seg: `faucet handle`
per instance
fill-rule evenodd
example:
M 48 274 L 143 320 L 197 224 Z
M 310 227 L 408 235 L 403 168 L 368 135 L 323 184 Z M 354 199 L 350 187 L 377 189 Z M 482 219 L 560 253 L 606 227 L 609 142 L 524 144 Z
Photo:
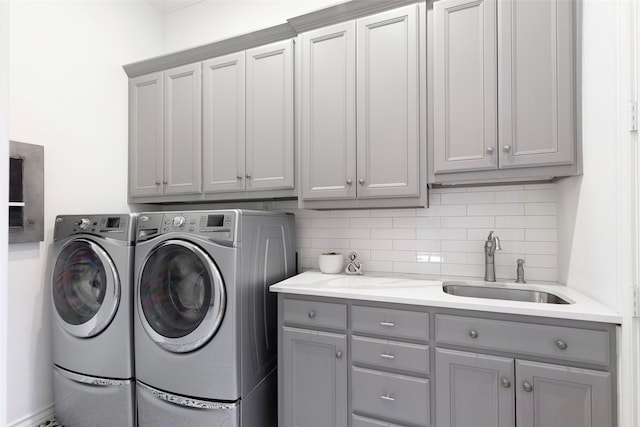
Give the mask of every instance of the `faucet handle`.
M 501 250 L 500 240 L 497 235 L 494 235 L 494 231 L 492 229 L 488 235 L 487 242 L 494 242 L 495 244 L 495 249 L 493 250 Z
M 502 251 L 501 250 L 503 249 L 501 249 L 500 240 L 497 235 L 492 238 L 496 241 L 496 250 Z

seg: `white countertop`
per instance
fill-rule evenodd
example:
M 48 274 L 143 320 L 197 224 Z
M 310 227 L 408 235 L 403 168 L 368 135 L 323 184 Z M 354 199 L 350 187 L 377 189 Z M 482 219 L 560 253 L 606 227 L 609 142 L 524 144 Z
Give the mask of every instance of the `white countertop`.
M 354 276 L 343 274 L 326 274 L 316 271 L 307 271 L 271 286 L 271 292 L 383 302 L 493 312 L 611 323 L 621 324 L 622 316 L 613 310 L 594 300 L 564 285 L 533 283 L 518 286 L 514 283 L 486 283 L 472 279 L 449 278 L 427 279 L 373 275 Z M 442 280 L 464 280 L 481 286 L 502 287 L 513 287 L 551 292 L 572 303 L 568 304 L 553 304 L 474 298 L 450 295 L 442 290 Z

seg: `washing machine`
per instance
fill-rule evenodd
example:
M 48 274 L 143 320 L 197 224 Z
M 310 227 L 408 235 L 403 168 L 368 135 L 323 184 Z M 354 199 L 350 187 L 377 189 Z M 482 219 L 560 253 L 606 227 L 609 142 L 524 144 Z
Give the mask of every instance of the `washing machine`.
M 56 218 L 53 243 L 50 251 L 49 274 L 51 284 L 53 380 L 56 420 L 66 427 L 132 427 L 136 426 L 135 411 L 135 390 L 133 344 L 133 263 L 136 222 L 136 214 L 117 214 L 113 215 L 61 215 Z
M 135 252 L 135 351 L 138 416 L 139 427 L 271 427 L 277 425 L 277 300 L 268 290 L 268 286 L 295 274 L 295 231 L 294 218 L 291 214 L 244 210 L 217 210 L 150 213 L 140 213 Z

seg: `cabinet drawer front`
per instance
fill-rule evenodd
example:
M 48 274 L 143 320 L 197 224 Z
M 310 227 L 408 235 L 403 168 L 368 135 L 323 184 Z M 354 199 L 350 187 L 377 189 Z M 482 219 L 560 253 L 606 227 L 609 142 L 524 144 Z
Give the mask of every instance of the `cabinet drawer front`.
M 543 325 L 444 315 L 436 315 L 436 341 L 440 343 L 458 344 L 478 348 L 484 348 L 522 354 L 529 354 L 582 362 L 607 365 L 610 360 L 609 333 L 602 331 Z
M 428 313 L 424 313 L 371 307 L 352 306 L 352 331 L 357 332 L 372 333 L 394 337 L 414 339 L 424 341 L 428 340 L 429 333 L 428 322 Z
M 357 415 L 352 415 L 352 427 L 402 427 L 402 426 L 395 424 L 390 423 L 362 417 Z
M 379 416 L 426 427 L 430 424 L 429 413 L 429 380 L 393 374 L 358 368 L 352 368 L 352 403 L 353 411 L 374 416 Z
M 341 304 L 289 299 L 283 299 L 283 319 L 285 323 L 292 323 L 312 326 L 346 330 L 346 305 Z
M 352 338 L 352 361 L 355 363 L 364 363 L 382 367 L 405 370 L 427 375 L 429 372 L 429 357 L 428 346 L 424 345 L 412 344 L 354 336 Z

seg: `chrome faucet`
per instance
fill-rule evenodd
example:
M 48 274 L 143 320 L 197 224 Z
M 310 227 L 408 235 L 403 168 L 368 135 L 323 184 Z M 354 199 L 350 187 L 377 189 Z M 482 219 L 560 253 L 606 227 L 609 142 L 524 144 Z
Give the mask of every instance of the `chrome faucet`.
M 496 250 L 501 250 L 500 241 L 498 237 L 494 235 L 494 231 L 490 231 L 490 233 L 484 245 L 485 255 L 485 268 L 484 281 L 491 282 L 496 282 L 495 273 L 495 264 L 494 255 Z

